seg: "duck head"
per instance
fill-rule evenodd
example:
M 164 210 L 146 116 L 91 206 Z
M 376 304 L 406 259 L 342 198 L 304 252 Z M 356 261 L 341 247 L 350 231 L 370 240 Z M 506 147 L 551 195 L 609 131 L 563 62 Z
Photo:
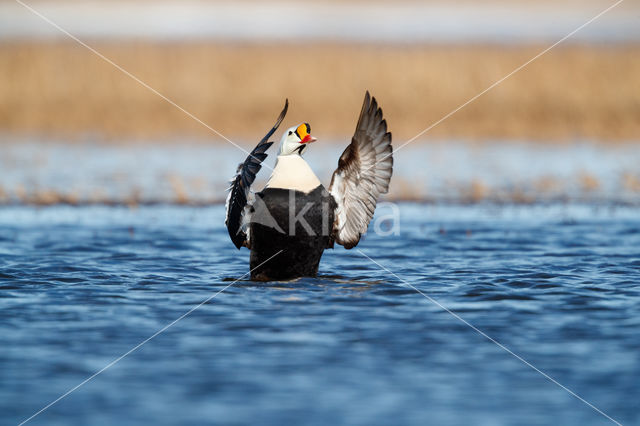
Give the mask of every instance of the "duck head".
M 283 135 L 281 141 L 279 155 L 292 155 L 296 154 L 301 155 L 307 148 L 309 144 L 316 141 L 316 138 L 312 137 L 310 133 L 310 125 L 306 122 L 301 124 L 287 129 Z

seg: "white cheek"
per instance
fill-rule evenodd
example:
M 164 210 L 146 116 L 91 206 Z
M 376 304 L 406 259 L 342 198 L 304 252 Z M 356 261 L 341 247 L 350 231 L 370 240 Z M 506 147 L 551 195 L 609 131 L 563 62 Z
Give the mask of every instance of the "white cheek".
M 298 147 L 299 145 L 298 141 L 291 139 L 290 139 L 288 143 L 288 151 L 289 153 L 293 153 Z

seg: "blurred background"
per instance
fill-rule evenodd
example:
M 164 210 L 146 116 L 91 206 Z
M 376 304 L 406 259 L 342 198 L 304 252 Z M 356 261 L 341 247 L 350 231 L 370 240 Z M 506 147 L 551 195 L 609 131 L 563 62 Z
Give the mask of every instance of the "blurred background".
M 452 2 L 436 1 L 367 2 L 358 0 L 313 2 L 32 0 L 24 3 L 0 0 L 0 204 L 124 204 L 157 203 L 208 204 L 224 201 L 227 181 L 246 154 L 123 72 L 131 74 L 248 151 L 271 126 L 287 97 L 291 105 L 283 128 L 308 120 L 319 142 L 305 155 L 325 185 L 352 133 L 365 90 L 370 90 L 382 106 L 397 148 L 418 135 L 417 139 L 398 151 L 389 199 L 462 202 L 494 201 L 523 203 L 573 200 L 603 203 L 639 203 L 640 188 L 640 3 L 623 2 L 441 123 L 442 118 L 614 3 L 600 0 Z M 73 35 L 122 69 L 118 68 L 68 36 Z M 272 165 L 276 149 L 266 163 Z
M 29 423 L 46 425 L 179 424 L 319 424 L 482 425 L 602 425 L 608 420 L 575 398 L 576 394 L 623 425 L 640 423 L 640 1 L 625 0 L 584 27 L 617 0 L 391 1 L 244 1 L 0 0 L 0 424 L 18 424 L 58 400 Z M 304 155 L 326 186 L 352 134 L 366 89 L 378 99 L 393 134 L 394 173 L 386 199 L 398 204 L 378 204 L 377 215 L 357 249 L 325 251 L 317 278 L 257 284 L 245 282 L 250 252 L 234 250 L 223 222 L 228 178 L 275 121 L 287 97 L 290 110 L 280 130 L 308 121 L 317 140 Z M 472 325 L 565 386 L 564 391 L 468 327 Z M 537 59 L 529 61 L 583 25 L 579 31 Z M 264 164 L 273 167 L 277 145 Z M 270 175 L 265 166 L 255 189 Z

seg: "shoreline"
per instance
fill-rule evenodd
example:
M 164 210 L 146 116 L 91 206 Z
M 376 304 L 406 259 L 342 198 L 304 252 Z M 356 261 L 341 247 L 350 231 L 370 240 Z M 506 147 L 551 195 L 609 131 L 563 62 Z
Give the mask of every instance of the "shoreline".
M 416 201 L 473 204 L 486 202 L 520 204 L 582 202 L 601 204 L 640 204 L 640 145 L 604 145 L 600 144 L 556 145 L 490 143 L 478 145 L 444 141 L 436 144 L 415 144 L 394 152 L 394 171 L 389 194 L 384 197 L 385 201 Z M 33 143 L 20 145 L 0 145 L 0 205 L 17 204 L 46 205 L 63 203 L 75 205 L 101 204 L 116 205 L 172 204 L 201 206 L 225 202 L 229 180 L 234 173 L 237 165 L 247 155 L 232 146 L 188 145 L 123 146 L 105 145 L 49 145 Z M 322 183 L 327 187 L 346 143 L 319 143 L 305 157 Z M 266 160 L 253 189 L 258 192 L 267 180 L 275 160 L 274 149 Z

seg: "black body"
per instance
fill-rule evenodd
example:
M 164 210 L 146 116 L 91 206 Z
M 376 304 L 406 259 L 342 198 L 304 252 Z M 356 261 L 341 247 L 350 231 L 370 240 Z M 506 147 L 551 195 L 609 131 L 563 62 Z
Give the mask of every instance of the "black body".
M 323 250 L 333 247 L 332 230 L 336 204 L 333 198 L 321 184 L 308 194 L 295 190 L 268 188 L 257 194 L 251 218 L 250 231 L 251 251 L 250 262 L 251 280 L 283 280 L 306 276 L 316 277 Z

